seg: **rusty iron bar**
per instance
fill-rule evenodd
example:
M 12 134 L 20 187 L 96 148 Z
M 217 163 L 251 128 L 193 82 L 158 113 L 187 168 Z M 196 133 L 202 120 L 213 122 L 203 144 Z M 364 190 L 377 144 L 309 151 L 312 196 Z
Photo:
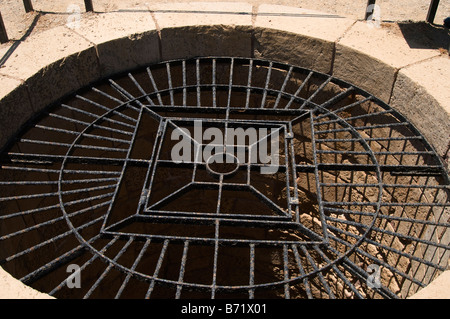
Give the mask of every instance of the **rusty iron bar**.
M 94 11 L 93 6 L 92 0 L 84 0 L 85 4 L 86 11 L 88 12 L 92 12 Z
M 374 12 L 374 7 L 373 5 L 375 4 L 376 0 L 368 0 L 366 8 L 365 16 L 365 20 L 369 20 L 368 19 Z
M 430 6 L 429 9 L 426 20 L 429 23 L 433 24 L 436 14 L 440 0 L 431 0 Z
M 24 3 L 25 10 L 27 13 L 30 12 L 34 11 L 33 6 L 31 0 L 23 0 L 23 5 Z
M 9 41 L 5 26 L 3 20 L 1 13 L 0 11 L 0 43 L 5 43 Z

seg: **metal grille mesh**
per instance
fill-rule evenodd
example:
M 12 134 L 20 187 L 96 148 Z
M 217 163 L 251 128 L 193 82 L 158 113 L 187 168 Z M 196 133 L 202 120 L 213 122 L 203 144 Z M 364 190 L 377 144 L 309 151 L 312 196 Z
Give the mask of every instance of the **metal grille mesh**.
M 449 254 L 449 180 L 441 160 L 416 128 L 391 107 L 364 91 L 329 75 L 282 63 L 244 58 L 210 57 L 160 63 L 98 83 L 49 108 L 27 126 L 2 152 L 0 176 L 0 258 L 2 267 L 24 283 L 59 298 L 239 298 L 405 298 L 430 282 L 446 268 Z M 169 155 L 176 143 L 170 137 L 176 129 L 182 127 L 193 133 L 197 124 L 224 132 L 232 128 L 270 129 L 278 133 L 277 171 L 272 174 L 260 174 L 266 162 L 248 160 L 255 142 L 229 143 L 231 148 L 243 150 L 244 157 L 223 173 L 206 159 L 198 161 L 193 157 L 182 163 L 175 163 Z M 81 288 L 69 288 L 67 267 L 70 263 L 81 266 Z M 371 285 L 374 268 L 378 270 L 379 285 Z M 193 141 L 193 150 L 204 150 L 205 145 Z

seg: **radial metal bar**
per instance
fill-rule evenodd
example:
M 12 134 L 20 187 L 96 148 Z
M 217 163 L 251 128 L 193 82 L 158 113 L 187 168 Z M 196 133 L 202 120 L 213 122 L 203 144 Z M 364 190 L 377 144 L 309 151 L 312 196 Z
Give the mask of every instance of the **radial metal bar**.
M 48 173 L 52 173 L 59 174 L 61 170 L 51 169 L 38 168 L 28 167 L 4 166 L 1 166 L 2 169 L 15 170 L 33 172 Z M 95 170 L 97 171 L 87 170 L 64 170 L 64 173 L 71 174 L 92 174 L 97 175 L 95 174 L 103 175 L 101 174 L 108 175 L 120 175 L 121 173 L 117 171 L 103 171 Z
M 365 237 L 364 241 L 377 247 L 381 247 L 382 248 L 390 251 L 397 254 L 397 255 L 405 257 L 411 260 L 418 261 L 416 262 L 421 263 L 427 266 L 430 266 L 441 271 L 445 271 L 445 267 L 440 266 L 428 261 L 423 259 L 404 252 L 389 246 L 383 245 L 373 240 L 366 238 Z M 359 236 L 350 232 L 341 229 L 332 225 L 328 225 L 329 228 L 333 230 L 341 233 L 347 236 L 349 236 L 357 239 L 361 239 L 361 236 Z M 335 240 L 337 238 L 333 236 Z
M 76 144 L 72 147 L 94 150 L 102 151 L 119 152 L 127 152 L 128 150 L 129 149 L 119 148 L 106 147 L 90 145 L 78 144 Z M 68 148 L 72 146 L 71 144 L 67 143 L 63 143 L 47 141 L 40 140 L 22 139 L 21 138 L 20 142 L 25 143 L 30 143 L 44 145 L 55 146 L 59 146 Z
M 148 246 L 150 245 L 151 241 L 150 239 L 147 239 L 144 245 L 140 251 L 131 268 L 130 267 L 130 272 L 128 272 L 127 276 L 123 282 L 116 295 L 115 299 L 121 298 L 120 297 L 123 292 L 123 291 L 131 278 L 133 273 L 147 250 Z
M 450 205 L 447 203 L 420 203 L 402 202 L 398 203 L 385 202 L 381 203 L 380 202 L 380 207 L 391 207 L 395 206 L 400 207 L 409 207 L 407 206 L 414 207 L 445 207 Z M 338 205 L 353 206 L 351 205 L 360 206 L 374 206 L 378 205 L 378 202 L 354 202 L 346 201 L 336 202 L 328 201 L 323 203 L 326 205 L 331 205 L 329 206 Z
M 421 287 L 424 287 L 424 284 L 392 266 L 374 256 L 373 256 L 361 249 L 362 248 L 356 247 L 355 251 L 365 257 L 368 258 L 376 264 L 380 265 L 388 269 L 404 278 L 417 284 Z M 343 264 L 347 266 L 351 269 L 354 274 L 360 275 L 363 280 L 367 280 L 369 274 L 351 261 L 347 258 L 343 258 Z M 381 286 L 378 290 L 379 292 L 383 292 L 387 297 L 392 298 L 398 298 L 398 296 L 393 293 L 385 287 Z M 343 244 L 351 249 L 353 245 L 346 241 L 330 233 L 330 237 L 337 242 Z M 330 245 L 329 249 L 338 255 L 340 253 Z
M 313 71 L 310 71 L 308 75 L 302 83 L 298 88 L 294 94 L 290 99 L 286 106 L 285 105 L 285 109 L 289 109 L 293 102 L 298 96 L 303 89 L 309 82 L 314 73 Z
M 52 238 L 39 243 L 33 246 L 23 250 L 0 261 L 0 264 L 4 264 L 3 263 L 12 261 L 12 260 L 27 254 L 49 244 L 53 243 L 56 241 L 66 237 L 74 233 L 74 231 L 79 231 L 88 227 L 94 224 L 103 220 L 105 216 L 101 216 L 101 217 L 95 219 L 83 225 L 63 233 Z
M 104 115 L 107 115 L 110 111 L 105 112 L 104 114 L 100 115 L 95 114 L 82 109 L 70 106 L 65 104 L 61 104 L 62 107 L 73 111 L 79 113 L 95 118 L 95 120 L 97 120 L 101 118 L 103 121 L 118 125 L 125 126 L 130 128 L 134 128 L 134 126 L 123 122 L 111 119 Z M 93 123 L 95 124 L 90 124 L 93 126 L 92 127 L 110 131 L 113 132 L 127 135 L 131 135 L 132 133 L 130 131 L 126 131 L 118 129 L 116 129 L 106 126 L 100 125 Z M 89 102 L 91 104 L 96 102 Z M 104 109 L 106 108 L 101 108 Z
M 296 245 L 292 243 L 291 247 L 294 254 L 295 259 L 297 264 L 297 266 L 299 269 L 300 274 L 303 278 L 302 282 L 305 287 L 305 289 L 308 299 L 313 299 L 313 296 L 311 292 L 311 288 L 309 283 L 308 276 L 307 278 L 303 265 L 302 267 L 302 262 Z
M 58 205 L 55 205 L 44 207 L 39 208 L 15 213 L 2 216 L 0 216 L 0 220 L 21 216 L 43 212 L 54 209 L 60 208 L 60 204 L 56 204 Z M 109 201 L 107 202 L 106 202 L 89 207 L 85 210 L 90 210 L 102 207 L 103 206 L 107 205 L 111 202 Z M 80 199 L 75 202 L 80 203 Z M 78 212 L 83 212 L 83 210 Z
M 321 108 L 327 108 L 334 105 L 336 103 L 347 97 L 351 94 L 354 93 L 355 90 L 353 86 L 351 86 L 347 88 L 347 89 L 331 98 L 320 105 Z
M 112 109 L 99 103 L 98 103 L 87 98 L 76 94 L 76 98 L 80 99 L 99 108 L 118 116 L 122 117 L 124 119 L 128 120 L 133 123 L 136 123 L 136 119 L 135 119 L 124 114 L 120 112 L 115 109 Z M 125 122 L 117 121 L 116 119 L 116 122 L 124 126 L 134 129 L 135 125 L 136 124 L 130 124 Z M 92 89 L 92 90 L 99 93 L 103 95 L 107 94 L 95 88 Z M 116 100 L 119 104 L 123 104 L 125 102 L 116 99 L 108 95 L 107 96 L 109 97 Z
M 174 93 L 172 83 L 172 79 L 170 63 L 166 63 L 166 67 L 168 80 L 168 84 L 170 97 L 171 106 L 174 106 Z
M 290 148 L 286 153 L 286 158 L 287 158 L 291 157 L 290 164 L 291 162 L 292 175 L 292 179 L 294 187 L 294 198 L 298 200 L 299 196 L 298 186 L 296 181 L 297 179 L 297 167 L 295 164 L 295 152 L 293 140 L 294 133 L 293 132 L 292 122 L 290 123 L 289 124 L 289 129 L 288 129 L 290 137 L 292 136 L 292 138 L 289 138 L 287 143 L 284 144 L 290 144 Z M 295 217 L 295 221 L 300 224 L 300 210 L 297 204 L 294 208 Z M 288 191 L 288 195 L 290 196 L 290 191 Z
M 23 211 L 18 212 L 0 216 L 0 221 L 3 220 L 20 216 L 24 216 L 26 215 L 33 214 L 50 210 L 60 208 L 60 204 L 56 204 L 56 205 L 49 206 L 37 208 L 29 210 Z
M 0 11 L 0 43 L 3 43 L 1 44 L 8 42 L 9 40 L 7 33 L 2 16 Z
M 156 93 L 158 101 L 161 106 L 165 104 L 163 102 L 162 100 L 160 92 L 157 87 L 155 80 L 151 71 L 150 67 L 147 68 L 147 73 L 151 81 L 153 88 Z
M 112 88 L 116 90 L 120 95 L 133 102 L 139 105 L 139 108 L 136 107 L 130 104 L 127 104 L 127 107 L 139 113 L 140 112 L 140 108 L 144 107 L 144 103 L 143 105 L 142 102 L 138 101 L 140 100 L 134 96 L 117 83 L 111 79 L 109 81 Z
M 58 194 L 67 195 L 76 194 L 84 192 L 96 191 L 108 189 L 116 187 L 115 183 L 114 185 L 94 186 L 96 187 L 78 189 L 74 190 L 58 192 L 46 193 L 41 193 L 25 195 L 14 196 L 6 197 L 0 197 L 0 202 L 7 201 L 16 200 L 27 199 L 48 197 L 57 196 Z
M 431 0 L 430 6 L 427 14 L 426 21 L 429 23 L 433 24 L 435 19 L 436 14 L 440 1 L 441 0 Z
M 82 255 L 86 250 L 85 246 L 81 244 L 69 251 L 61 255 L 44 265 L 20 279 L 20 281 L 27 285 L 31 285 L 32 283 L 46 275 L 59 267 L 64 264 L 69 262 Z M 101 234 L 96 235 L 98 236 L 93 237 L 87 241 L 90 244 L 101 237 Z
M 150 299 L 152 293 L 154 289 L 155 283 L 155 279 L 158 278 L 159 272 L 162 266 L 163 261 L 165 257 L 169 243 L 170 242 L 167 238 L 164 242 L 160 255 L 158 259 L 156 267 L 153 274 L 153 279 L 152 279 L 146 294 L 145 299 Z
M 180 268 L 178 280 L 179 283 L 182 283 L 183 282 L 186 266 L 187 257 L 189 246 L 189 241 L 185 241 L 184 243 L 184 247 L 182 255 L 181 263 Z M 177 286 L 176 294 L 175 298 L 177 299 L 180 299 L 182 288 L 183 286 L 180 284 L 178 285 Z
M 29 12 L 34 11 L 33 7 L 32 2 L 31 0 L 23 0 L 24 7 L 26 12 L 28 13 Z
M 99 285 L 102 280 L 106 277 L 109 272 L 113 267 L 113 263 L 109 263 L 107 267 L 99 277 L 96 282 L 92 285 L 88 291 L 84 296 L 83 299 L 86 299 L 90 297 L 94 291 Z M 114 257 L 113 262 L 117 262 L 117 261 L 123 254 L 131 244 L 134 240 L 134 237 L 130 237 L 128 241 L 126 243 L 121 249 L 118 254 Z
M 367 138 L 363 138 L 367 141 L 378 141 L 376 142 L 383 141 L 400 141 L 419 140 L 423 140 L 423 137 L 419 136 L 408 136 L 406 137 L 385 137 Z M 325 143 L 328 142 L 360 142 L 361 140 L 362 139 L 351 138 L 345 139 L 347 138 L 327 138 L 325 139 L 316 139 L 317 142 Z
M 147 92 L 146 92 L 138 82 L 131 73 L 128 73 L 128 76 L 132 81 L 138 89 L 143 95 L 150 104 L 151 105 L 155 105 L 153 101 L 153 100 L 150 99 Z
M 254 285 L 255 281 L 255 243 L 254 245 L 253 243 L 249 245 L 250 249 L 250 262 L 249 281 L 249 286 L 251 287 Z M 255 290 L 254 288 L 250 288 L 249 291 L 249 299 L 254 299 L 255 295 Z
M 336 298 L 330 287 L 323 276 L 324 275 L 320 272 L 315 260 L 304 246 L 300 246 L 301 249 L 304 254 L 312 267 L 313 267 L 314 271 L 316 271 L 320 281 L 323 287 L 327 293 L 330 299 L 334 299 Z
M 55 181 L 0 181 L 0 185 L 2 186 L 9 185 L 7 186 L 14 185 L 55 185 L 59 182 Z
M 220 221 L 217 217 L 214 222 L 215 226 L 214 247 L 213 271 L 213 272 L 211 288 L 211 299 L 215 299 L 217 280 L 218 257 L 219 253 L 220 228 Z M 218 198 L 217 202 L 216 215 L 220 215 L 221 200 L 223 188 L 222 183 L 223 185 L 223 175 L 221 175 L 219 181 L 219 187 Z
M 308 99 L 306 99 L 300 107 L 299 109 L 303 109 L 304 107 L 309 106 L 312 102 L 313 99 L 324 89 L 326 85 L 328 85 L 331 80 L 332 80 L 332 76 L 329 76 L 314 92 L 314 93 L 309 96 Z M 344 92 L 334 98 L 338 99 L 342 96 L 344 96 L 349 93 L 347 92 L 348 90 Z
M 432 246 L 445 249 L 448 249 L 448 245 L 442 244 L 427 240 L 418 238 L 400 233 L 383 229 L 376 227 L 372 227 L 359 223 L 347 220 L 336 218 L 330 216 L 326 216 L 325 219 L 338 223 L 340 223 L 357 227 L 367 228 L 371 228 L 372 231 L 389 235 L 399 238 L 405 239 L 409 241 L 413 241 L 424 244 L 428 246 Z M 409 253 L 405 255 L 410 256 Z
M 74 135 L 81 135 L 81 134 L 85 137 L 108 141 L 122 143 L 129 144 L 131 143 L 127 140 L 121 139 L 98 135 L 79 132 L 69 130 L 50 127 L 45 126 L 41 125 L 36 125 L 37 128 L 52 130 Z M 83 125 L 87 127 L 91 126 L 91 123 L 86 122 L 58 115 L 59 114 L 55 114 L 51 113 L 53 114 L 49 114 L 49 116 L 74 123 Z
M 65 216 L 62 216 L 49 220 L 45 222 L 39 223 L 29 227 L 0 237 L 0 241 L 8 239 L 15 236 L 23 234 L 30 231 L 38 229 L 42 227 L 54 224 L 65 219 Z M 101 204 L 87 207 L 87 208 L 68 214 L 68 217 L 74 217 L 82 214 L 86 212 L 94 210 L 101 207 L 105 206 L 105 202 Z M 111 202 L 107 202 L 108 204 Z
M 286 75 L 283 83 L 280 90 L 280 94 L 279 92 L 278 95 L 273 107 L 275 109 L 277 108 L 280 101 L 281 100 L 282 92 L 284 92 L 287 84 L 291 76 L 292 70 L 293 70 L 293 66 L 291 66 L 288 71 Z
M 196 91 L 197 103 L 197 107 L 200 107 L 201 105 L 201 86 L 200 81 L 201 77 L 200 72 L 200 61 L 197 57 L 196 62 L 196 73 L 195 71 L 196 77 Z
M 88 134 L 86 133 L 82 135 L 85 137 L 92 138 L 98 140 L 102 140 L 110 142 L 114 142 L 121 143 L 130 144 L 130 141 L 122 139 L 108 137 L 94 134 Z M 53 131 L 73 135 L 78 135 L 82 134 L 81 132 L 77 132 L 69 130 L 53 127 L 41 125 L 36 125 L 36 127 L 45 130 L 49 131 Z M 79 123 L 77 124 L 89 125 L 89 123 L 77 121 Z M 51 116 L 57 117 L 59 116 L 52 115 Z M 71 120 L 64 118 L 66 120 L 71 121 Z
M 109 98 L 109 99 L 118 103 L 117 107 L 118 106 L 123 106 L 136 111 L 137 112 L 141 111 L 135 107 L 130 104 L 134 102 L 140 102 L 136 99 L 128 97 L 125 93 L 118 90 L 118 88 L 113 85 L 112 84 L 112 88 L 116 90 L 120 95 L 126 99 L 126 101 L 123 101 L 114 97 L 111 95 L 101 90 L 94 87 L 91 89 L 105 97 Z M 136 122 L 136 120 L 130 117 L 129 117 L 132 121 Z M 110 83 L 113 82 L 114 84 L 114 81 L 110 79 Z M 118 113 L 122 115 L 124 114 L 120 113 Z
M 274 62 L 270 62 L 269 65 L 269 67 L 267 73 L 266 80 L 264 88 L 263 95 L 261 103 L 260 108 L 265 108 L 266 101 L 268 88 L 269 86 L 272 71 L 273 63 Z
M 284 298 L 286 299 L 290 299 L 290 285 L 288 281 L 289 281 L 289 266 L 288 249 L 288 245 L 284 244 L 286 245 L 283 245 L 283 262 L 284 268 L 283 266 L 284 280 L 287 282 L 284 286 Z
M 334 109 L 332 114 L 336 115 L 336 114 L 344 111 L 353 107 L 358 106 L 364 103 L 371 101 L 373 98 L 374 97 L 371 96 L 367 97 L 362 100 L 357 101 L 353 103 L 343 106 L 335 110 Z M 318 120 L 324 118 L 330 117 L 330 113 L 326 113 L 319 116 L 316 116 L 315 120 L 317 121 Z
M 131 163 L 137 166 L 146 166 L 150 163 L 147 160 L 131 159 L 114 158 L 104 157 L 77 156 L 51 155 L 31 154 L 15 153 L 9 153 L 10 159 L 13 160 L 17 159 L 23 162 L 28 160 L 32 163 L 42 164 L 41 163 L 47 164 L 59 162 L 66 160 L 67 163 L 97 164 L 100 165 L 122 165 L 126 162 Z M 90 171 L 92 172 L 87 174 L 94 174 L 100 171 Z M 65 172 L 69 172 L 66 169 Z
M 84 0 L 85 6 L 85 8 L 87 12 L 91 12 L 94 11 L 93 6 L 92 0 Z
M 227 130 L 230 111 L 233 85 L 234 65 L 235 60 L 233 59 L 235 58 L 231 58 L 230 65 L 229 79 L 228 88 L 227 102 L 226 109 L 226 121 L 225 125 Z M 226 132 L 225 135 L 225 140 L 226 140 L 227 136 Z M 225 146 L 227 144 L 226 141 L 225 142 Z
M 392 113 L 392 110 L 386 110 L 378 112 L 360 115 L 348 117 L 345 118 L 345 121 L 360 119 L 366 118 L 369 117 L 373 117 Z M 329 121 L 318 122 L 314 124 L 316 126 L 330 124 L 338 123 L 342 120 L 338 118 L 338 119 L 329 120 Z
M 337 266 L 329 259 L 323 250 L 316 246 L 313 246 L 314 250 L 318 252 L 323 259 L 329 264 L 333 264 L 332 268 L 336 274 L 353 292 L 359 299 L 364 299 L 364 298 L 354 285 L 353 285 Z
M 98 254 L 94 254 L 91 258 L 80 267 L 80 272 L 82 271 L 95 261 L 95 260 L 101 256 L 103 256 L 107 249 L 111 247 L 119 238 L 119 236 L 116 236 L 110 240 L 99 252 L 98 250 Z M 67 283 L 67 279 L 65 279 L 50 292 L 49 294 L 53 296 L 54 295 L 64 287 Z
M 182 69 L 183 87 L 183 106 L 187 106 L 187 81 L 186 66 L 186 62 L 184 59 L 182 62 Z M 215 60 L 213 60 L 213 72 L 214 74 L 215 66 Z M 214 85 L 213 87 L 214 92 L 215 94 L 215 87 Z M 215 104 L 215 100 L 214 98 L 214 102 Z M 214 82 L 213 81 L 213 86 L 214 84 Z M 215 98 L 215 95 L 214 96 Z
M 415 219 L 410 218 L 391 215 L 386 215 L 379 213 L 378 214 L 374 213 L 360 211 L 356 211 L 336 208 L 332 207 L 326 207 L 325 205 L 324 210 L 329 212 L 333 212 L 341 214 L 355 215 L 362 216 L 369 216 L 373 217 L 377 216 L 379 218 L 396 221 L 406 222 L 416 224 L 420 224 L 434 226 L 438 226 L 443 227 L 450 228 L 450 223 L 444 223 L 427 220 Z
M 253 59 L 250 59 L 248 68 L 249 68 L 247 81 L 246 100 L 245 105 L 245 109 L 248 109 L 250 104 L 250 101 L 251 89 L 250 89 L 252 81 L 253 62 Z
M 366 20 L 370 19 L 368 18 L 373 15 L 374 11 L 374 6 L 376 2 L 376 0 L 368 0 L 366 8 L 365 17 L 364 19 Z

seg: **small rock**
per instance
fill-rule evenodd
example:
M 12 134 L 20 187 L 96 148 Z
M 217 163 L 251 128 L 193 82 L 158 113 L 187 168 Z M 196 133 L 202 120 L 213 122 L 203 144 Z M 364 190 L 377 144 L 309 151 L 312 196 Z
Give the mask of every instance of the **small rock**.
M 353 293 L 350 291 L 346 289 L 344 289 L 344 294 L 346 298 L 351 298 L 353 297 Z

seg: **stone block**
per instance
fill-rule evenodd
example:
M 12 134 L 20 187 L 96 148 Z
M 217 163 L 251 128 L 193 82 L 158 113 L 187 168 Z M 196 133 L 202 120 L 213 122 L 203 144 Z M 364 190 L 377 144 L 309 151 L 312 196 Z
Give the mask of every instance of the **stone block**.
M 162 60 L 169 60 L 202 56 L 226 56 L 247 57 L 251 57 L 251 34 L 249 30 L 244 28 L 219 25 L 212 26 L 189 26 L 177 28 L 161 29 L 162 47 Z
M 338 43 L 336 46 L 336 51 L 333 72 L 334 76 L 350 83 L 372 94 L 385 102 L 389 101 L 397 70 L 393 67 L 386 64 L 382 61 L 375 58 L 363 52 L 351 48 Z
M 3 299 L 55 299 L 47 294 L 42 293 L 32 288 L 25 285 L 18 280 L 17 280 L 4 270 L 0 266 L 0 287 L 3 287 L 0 290 L 0 298 Z
M 254 32 L 254 54 L 255 58 L 260 58 L 270 60 L 283 62 L 325 73 L 330 73 L 332 66 L 334 43 L 324 41 L 319 39 L 273 29 L 256 28 Z
M 80 21 L 79 27 L 74 28 L 74 31 L 93 43 L 96 47 L 99 59 L 101 73 L 103 77 L 118 73 L 152 63 L 158 62 L 160 57 L 158 33 L 150 11 L 137 12 L 117 12 L 93 15 Z
M 22 42 L 6 62 L 0 73 L 12 77 L 24 80 L 28 88 L 33 109 L 37 112 L 51 103 L 99 78 L 100 74 L 98 64 L 98 60 L 94 46 L 88 41 L 64 26 L 42 32 L 30 37 L 26 41 Z
M 447 79 L 450 72 L 450 57 L 442 56 L 425 61 L 400 70 L 393 91 L 391 102 L 392 106 L 407 117 L 421 132 L 434 147 L 440 156 L 444 156 L 450 141 L 450 84 Z
M 306 9 L 264 4 L 259 6 L 257 16 L 255 21 L 254 44 L 254 56 L 268 59 L 281 61 L 312 69 L 321 72 L 330 73 L 333 65 L 334 44 L 354 22 L 354 20 Z
M 161 32 L 161 45 L 162 59 L 167 60 L 200 56 L 232 56 L 251 57 L 251 46 L 252 6 L 244 3 L 179 3 L 150 6 Z
M 439 55 L 439 51 L 431 49 L 412 49 L 402 35 L 398 25 L 390 24 L 383 24 L 378 28 L 370 25 L 365 22 L 356 22 L 337 43 L 333 74 L 338 77 L 364 89 L 384 101 L 389 102 L 397 71 L 406 66 Z
M 431 58 L 440 54 L 439 51 L 432 47 L 431 42 L 428 49 L 425 45 L 415 47 L 411 44 L 402 32 L 402 27 L 396 23 L 381 23 L 379 28 L 364 21 L 358 21 L 351 27 L 339 41 L 340 44 L 361 52 L 381 61 L 394 68 L 399 69 L 417 62 Z M 425 40 L 426 34 L 417 33 L 414 40 L 419 43 L 425 44 Z
M 26 86 L 21 81 L 4 76 L 0 76 L 0 84 L 1 82 L 0 91 L 0 149 L 4 146 L 7 141 L 15 134 L 26 121 L 26 120 L 32 116 L 34 112 L 31 106 Z

